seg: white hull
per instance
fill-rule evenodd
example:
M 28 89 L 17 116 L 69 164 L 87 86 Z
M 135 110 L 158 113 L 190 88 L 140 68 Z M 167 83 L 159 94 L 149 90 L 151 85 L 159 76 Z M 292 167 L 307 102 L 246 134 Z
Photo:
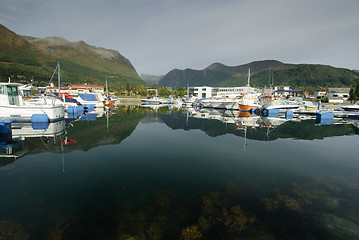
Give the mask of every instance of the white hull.
M 64 106 L 60 105 L 54 105 L 56 106 L 48 105 L 11 105 L 7 106 L 0 106 L 0 118 L 3 119 L 14 119 L 18 121 L 31 121 L 31 116 L 35 114 L 45 114 L 49 117 L 49 121 L 58 121 L 64 119 L 65 112 L 64 110 Z
M 145 99 L 141 100 L 142 102 L 142 104 L 147 105 L 158 105 L 162 103 L 160 102 L 162 101 L 158 100 Z
M 239 110 L 239 100 L 233 100 L 235 101 L 230 101 L 224 102 L 224 107 L 228 110 Z
M 87 105 L 93 105 L 97 108 L 103 108 L 104 106 L 103 102 L 97 101 L 85 101 L 80 98 L 75 98 L 78 102 L 84 106 Z
M 275 105 L 266 107 L 266 109 L 279 109 L 279 112 L 285 112 L 289 110 L 298 110 L 300 106 L 301 105 L 289 104 L 285 104 L 281 105 Z
M 43 129 L 39 128 L 40 129 L 34 129 L 32 123 L 12 123 L 12 137 L 26 138 L 31 137 L 52 137 L 63 134 L 66 128 L 65 124 L 65 120 L 60 121 L 51 123 L 48 124 L 47 128 Z

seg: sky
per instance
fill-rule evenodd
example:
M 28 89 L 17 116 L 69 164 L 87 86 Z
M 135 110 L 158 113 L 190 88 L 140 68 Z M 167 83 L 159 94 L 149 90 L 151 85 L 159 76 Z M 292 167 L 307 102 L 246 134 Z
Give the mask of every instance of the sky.
M 174 69 L 203 69 L 212 64 L 217 62 L 230 66 L 235 66 L 259 60 L 278 60 L 285 63 L 299 64 L 304 63 L 329 65 L 342 68 L 359 69 L 359 0 L 353 0 L 63 0 L 59 1 L 47 0 L 0 0 L 0 23 L 17 34 L 38 37 L 58 36 L 71 41 L 84 41 L 90 45 L 116 50 L 131 61 L 138 74 L 164 75 Z

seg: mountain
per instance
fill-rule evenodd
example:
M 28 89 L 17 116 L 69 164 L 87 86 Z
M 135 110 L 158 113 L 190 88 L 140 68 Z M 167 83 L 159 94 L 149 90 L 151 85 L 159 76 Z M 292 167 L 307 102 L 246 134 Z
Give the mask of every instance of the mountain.
M 332 87 L 348 87 L 359 81 L 359 74 L 353 71 L 347 69 L 337 68 L 325 65 L 305 64 L 288 64 L 273 60 L 265 60 L 263 61 L 257 61 L 242 65 L 236 66 L 227 66 L 220 63 L 215 63 L 202 70 L 187 69 L 183 70 L 175 69 L 166 74 L 157 85 L 162 86 L 168 86 L 176 89 L 180 87 L 193 86 L 212 86 L 214 87 L 243 86 L 247 84 L 248 74 L 248 68 L 251 72 L 250 82 L 251 86 L 260 87 L 273 83 L 276 85 L 288 85 L 294 88 L 307 87 L 321 88 Z
M 163 75 L 159 76 L 156 75 L 142 74 L 141 73 L 140 78 L 145 81 L 151 85 L 159 82 L 163 77 Z
M 63 84 L 78 83 L 99 84 L 104 86 L 106 77 L 111 87 L 125 87 L 128 82 L 131 85 L 148 85 L 138 75 L 131 62 L 115 50 L 110 50 L 89 45 L 83 41 L 75 42 L 71 42 L 65 39 L 58 37 L 37 38 L 28 36 L 20 36 L 0 24 L 0 81 L 6 81 L 9 76 L 15 81 L 28 80 L 32 79 L 40 85 L 46 85 L 50 78 L 58 62 L 60 62 Z

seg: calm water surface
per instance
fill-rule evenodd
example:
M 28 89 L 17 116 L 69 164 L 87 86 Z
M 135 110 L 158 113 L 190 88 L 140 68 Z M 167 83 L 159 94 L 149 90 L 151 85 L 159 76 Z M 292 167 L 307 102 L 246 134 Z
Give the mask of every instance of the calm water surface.
M 0 239 L 209 239 L 359 239 L 359 158 L 359 131 L 350 124 L 323 126 L 316 125 L 311 120 L 286 122 L 274 128 L 241 126 L 212 119 L 195 118 L 182 111 L 163 109 L 157 111 L 136 107 L 119 107 L 111 116 L 105 115 L 94 120 L 74 121 L 62 132 L 56 137 L 26 137 L 22 140 L 16 140 L 22 150 L 27 150 L 26 154 L 16 160 L 0 159 Z

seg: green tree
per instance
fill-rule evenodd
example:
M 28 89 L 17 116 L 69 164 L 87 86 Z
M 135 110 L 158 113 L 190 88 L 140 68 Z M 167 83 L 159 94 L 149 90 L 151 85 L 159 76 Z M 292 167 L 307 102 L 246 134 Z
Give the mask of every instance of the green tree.
M 355 87 L 354 86 L 350 88 L 349 97 L 349 101 L 353 102 L 354 100 L 354 91 Z
M 172 92 L 165 87 L 161 87 L 158 91 L 158 94 L 161 96 L 167 96 L 172 94 Z
M 356 86 L 354 90 L 353 88 L 353 99 L 354 101 L 358 101 L 359 99 L 359 84 L 358 82 Z

